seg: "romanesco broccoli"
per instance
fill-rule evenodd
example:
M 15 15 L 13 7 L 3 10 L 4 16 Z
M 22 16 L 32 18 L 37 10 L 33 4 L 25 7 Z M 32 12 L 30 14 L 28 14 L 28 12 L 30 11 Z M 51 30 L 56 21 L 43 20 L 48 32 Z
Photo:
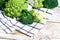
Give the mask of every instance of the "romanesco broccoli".
M 13 18 L 20 17 L 21 16 L 21 12 L 23 9 L 27 9 L 28 5 L 26 1 L 27 0 L 9 0 L 8 3 L 7 1 L 5 6 L 7 7 L 4 8 L 5 14 L 9 17 Z

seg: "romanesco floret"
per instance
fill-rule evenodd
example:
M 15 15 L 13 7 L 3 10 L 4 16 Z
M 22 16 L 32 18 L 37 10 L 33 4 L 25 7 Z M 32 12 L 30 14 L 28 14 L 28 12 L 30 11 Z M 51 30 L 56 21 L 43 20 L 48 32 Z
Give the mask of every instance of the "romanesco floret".
M 26 1 L 27 0 L 9 0 L 8 3 L 7 1 L 5 6 L 7 7 L 4 8 L 5 14 L 9 17 L 13 18 L 20 17 L 21 16 L 21 12 L 23 9 L 27 9 L 28 5 Z

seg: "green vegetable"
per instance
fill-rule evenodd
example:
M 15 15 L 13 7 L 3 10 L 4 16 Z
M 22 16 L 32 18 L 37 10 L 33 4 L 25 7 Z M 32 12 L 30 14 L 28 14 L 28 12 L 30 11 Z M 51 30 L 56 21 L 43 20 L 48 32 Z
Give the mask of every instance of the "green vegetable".
M 28 5 L 26 1 L 27 0 L 9 0 L 8 3 L 7 1 L 5 6 L 6 6 L 4 9 L 6 16 L 13 18 L 16 18 L 21 16 L 22 15 L 21 12 L 23 9 L 27 9 Z
M 5 0 L 0 0 L 0 8 L 1 10 L 4 6 Z
M 34 15 L 34 22 L 40 22 L 40 20 L 41 20 L 38 16 L 37 14 L 35 17 Z
M 34 22 L 40 22 L 44 21 L 45 16 L 46 18 L 46 13 L 44 12 L 40 12 L 34 9 L 30 11 L 29 11 L 32 16 L 33 16 Z
M 40 20 L 39 14 L 36 13 L 39 13 L 34 10 L 31 10 L 30 13 L 34 18 L 33 17 L 35 23 L 36 22 L 40 22 L 41 18 Z
M 42 5 L 43 0 L 34 0 L 33 7 L 34 8 L 39 8 L 43 7 L 43 3 Z
M 22 14 L 21 19 L 20 21 L 24 24 L 32 24 L 33 22 L 33 17 L 34 16 L 30 15 L 29 11 L 25 10 L 22 10 Z
M 0 10 L 3 10 L 5 7 L 5 3 L 9 1 L 7 0 L 0 0 Z
M 44 0 L 43 3 L 44 7 L 51 9 L 57 7 L 58 5 L 58 0 Z

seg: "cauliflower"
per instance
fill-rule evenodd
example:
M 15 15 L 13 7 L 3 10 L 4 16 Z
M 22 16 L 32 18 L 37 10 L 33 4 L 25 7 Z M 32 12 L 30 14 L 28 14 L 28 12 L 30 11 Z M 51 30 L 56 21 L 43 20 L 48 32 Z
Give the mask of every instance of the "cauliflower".
M 42 2 L 45 0 L 34 0 L 33 7 L 34 8 L 39 8 L 43 7 L 43 6 Z
M 30 13 L 34 18 L 33 17 L 35 23 L 36 22 L 40 22 L 44 21 L 45 16 L 46 18 L 46 13 L 45 12 L 41 12 L 37 10 L 34 9 L 30 11 Z
M 7 16 L 12 18 L 16 18 L 21 16 L 21 12 L 23 9 L 27 9 L 28 5 L 26 1 L 27 0 L 8 0 L 10 1 L 6 2 L 4 10 L 6 15 Z

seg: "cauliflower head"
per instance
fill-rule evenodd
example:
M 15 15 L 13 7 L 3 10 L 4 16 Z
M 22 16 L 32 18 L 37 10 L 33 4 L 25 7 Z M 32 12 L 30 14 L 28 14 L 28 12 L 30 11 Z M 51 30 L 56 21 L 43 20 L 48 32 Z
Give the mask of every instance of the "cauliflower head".
M 45 0 L 34 0 L 33 7 L 34 8 L 39 8 L 43 7 L 43 3 L 41 3 Z

